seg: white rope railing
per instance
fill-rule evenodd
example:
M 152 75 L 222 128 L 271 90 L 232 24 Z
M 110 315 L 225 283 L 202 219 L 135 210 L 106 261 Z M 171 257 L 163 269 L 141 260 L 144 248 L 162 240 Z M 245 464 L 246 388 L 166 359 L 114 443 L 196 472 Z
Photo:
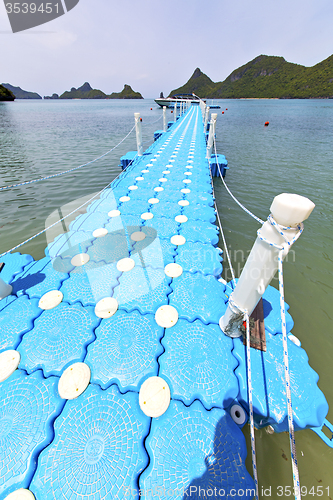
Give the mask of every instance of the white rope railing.
M 59 173 L 28 181 L 25 181 L 17 184 L 6 186 L 0 187 L 0 192 L 6 190 L 26 185 L 46 180 L 64 175 L 68 173 L 72 172 L 89 165 L 97 161 L 106 156 L 116 149 L 120 144 L 122 144 L 133 131 L 135 127 L 135 125 L 129 132 L 118 144 L 108 151 L 102 155 L 86 163 L 68 170 Z

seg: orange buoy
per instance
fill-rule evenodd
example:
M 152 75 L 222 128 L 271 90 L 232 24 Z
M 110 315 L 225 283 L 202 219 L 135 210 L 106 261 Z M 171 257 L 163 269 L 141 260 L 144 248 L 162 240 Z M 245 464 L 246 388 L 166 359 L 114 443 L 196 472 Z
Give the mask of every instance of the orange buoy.
M 171 113 L 173 113 L 173 110 L 171 110 Z
M 149 109 L 152 110 L 152 108 Z
M 269 121 L 266 121 L 264 125 L 267 126 L 269 125 Z
M 228 110 L 228 108 L 225 109 Z
M 140 122 L 142 122 L 142 118 L 140 118 Z
M 222 114 L 224 114 L 224 111 L 222 111 Z

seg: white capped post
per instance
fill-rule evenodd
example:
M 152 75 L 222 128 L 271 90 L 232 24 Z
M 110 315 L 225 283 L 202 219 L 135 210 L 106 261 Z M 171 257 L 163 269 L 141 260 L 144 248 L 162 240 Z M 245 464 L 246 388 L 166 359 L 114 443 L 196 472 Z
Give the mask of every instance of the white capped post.
M 1 300 L 11 294 L 12 290 L 12 286 L 6 283 L 0 277 L 0 300 Z
M 163 106 L 163 129 L 165 133 L 167 130 L 167 123 L 166 110 L 166 106 Z
M 212 113 L 211 116 L 210 126 L 209 131 L 209 135 L 208 139 L 207 146 L 206 158 L 210 160 L 211 156 L 215 134 L 216 123 L 217 115 L 216 113 Z
M 137 146 L 138 156 L 142 156 L 143 155 L 142 136 L 142 130 L 140 117 L 140 113 L 134 113 L 135 121 L 136 134 Z
M 174 122 L 176 122 L 177 118 L 177 101 L 175 101 L 174 106 Z
M 209 118 L 210 107 L 208 106 L 206 106 L 204 118 L 204 130 L 205 134 L 207 130 L 207 125 Z
M 305 197 L 295 194 L 283 193 L 275 197 L 270 208 L 271 215 L 258 232 L 258 236 L 235 288 L 230 298 L 226 312 L 219 322 L 221 328 L 226 335 L 232 337 L 238 337 L 242 335 L 239 329 L 243 320 L 244 310 L 250 316 L 275 274 L 278 268 L 279 247 L 283 249 L 283 259 L 287 254 L 299 234 L 301 223 L 308 218 L 315 206 L 313 202 Z

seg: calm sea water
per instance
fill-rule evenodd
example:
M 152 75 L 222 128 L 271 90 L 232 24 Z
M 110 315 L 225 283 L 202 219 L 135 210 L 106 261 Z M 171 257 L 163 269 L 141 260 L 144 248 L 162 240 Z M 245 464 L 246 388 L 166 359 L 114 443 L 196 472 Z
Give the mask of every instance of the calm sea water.
M 286 296 L 295 324 L 293 332 L 299 338 L 309 357 L 309 363 L 319 375 L 319 385 L 332 408 L 327 417 L 333 422 L 333 244 L 333 182 L 332 178 L 333 162 L 333 100 L 226 100 L 219 102 L 217 129 L 218 152 L 225 154 L 230 167 L 225 180 L 240 201 L 257 215 L 265 219 L 274 196 L 282 192 L 293 192 L 309 197 L 317 206 L 305 225 L 305 230 L 284 266 Z M 93 159 L 115 146 L 129 131 L 134 123 L 133 112 L 139 111 L 143 119 L 143 138 L 146 148 L 152 142 L 153 132 L 162 127 L 161 111 L 152 100 L 134 101 L 79 101 L 17 101 L 13 103 L 0 103 L 0 186 L 16 183 L 69 169 Z M 129 150 L 135 150 L 135 136 L 133 132 L 114 152 L 90 166 L 62 177 L 1 192 L 0 217 L 0 254 L 43 229 L 50 214 L 74 200 L 88 198 L 108 184 L 120 171 L 119 158 Z M 292 486 L 292 478 L 288 434 L 269 435 L 265 430 L 256 431 L 257 453 L 260 487 L 272 489 L 265 494 L 273 499 L 280 498 L 278 486 Z M 301 483 L 305 490 L 317 492 L 317 486 L 323 486 L 323 498 L 333 498 L 333 452 L 310 430 L 296 432 L 296 437 Z M 218 206 L 235 269 L 238 276 L 255 239 L 258 224 L 242 211 L 229 196 L 217 178 L 215 187 Z M 23 247 L 21 253 L 30 253 L 36 259 L 43 257 L 46 239 L 44 234 Z M 231 279 L 227 266 L 224 272 L 226 278 Z M 248 468 L 251 472 L 251 464 L 248 456 Z M 305 498 L 317 498 L 309 493 Z M 271 124 L 264 128 L 266 120 Z

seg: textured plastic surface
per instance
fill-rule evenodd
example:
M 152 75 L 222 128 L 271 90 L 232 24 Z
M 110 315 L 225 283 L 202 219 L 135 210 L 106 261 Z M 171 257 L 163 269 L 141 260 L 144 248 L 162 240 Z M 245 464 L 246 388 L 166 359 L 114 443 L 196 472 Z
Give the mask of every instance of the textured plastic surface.
M 178 254 L 175 261 L 182 266 L 184 270 L 192 273 L 196 272 L 200 272 L 204 274 L 211 274 L 215 276 L 220 276 L 222 272 L 222 258 L 218 249 L 212 245 L 204 244 L 197 242 L 188 242 L 180 247 L 178 250 Z
M 20 488 L 27 488 L 35 470 L 35 465 L 39 451 L 46 447 L 53 439 L 52 421 L 59 414 L 64 404 L 55 391 L 56 379 L 52 377 L 45 380 L 40 372 L 28 376 L 21 370 L 17 370 L 7 380 L 0 385 L 0 444 L 1 448 L 0 459 L 0 498 L 4 498 L 10 493 Z
M 163 329 L 157 325 L 152 315 L 141 315 L 138 311 L 134 311 L 129 314 L 124 311 L 118 311 L 112 318 L 102 321 L 100 326 L 95 330 L 96 340 L 89 346 L 85 362 L 92 368 L 92 381 L 100 385 L 104 389 L 115 383 L 123 390 L 139 390 L 140 382 L 146 375 L 157 375 L 158 371 L 157 357 L 162 353 L 163 349 L 159 341 L 163 335 Z
M 288 431 L 286 394 L 285 387 L 285 380 L 283 368 L 283 356 L 282 335 L 273 335 L 266 331 L 266 338 L 267 352 L 251 349 L 251 361 L 253 396 L 253 404 L 255 415 L 255 420 L 257 427 L 272 425 L 277 432 Z M 317 385 L 318 375 L 308 364 L 308 357 L 304 350 L 288 339 L 288 348 L 291 385 L 291 392 L 295 430 L 321 426 L 328 412 L 328 406 L 325 398 Z M 240 391 L 238 399 L 244 408 L 248 410 L 247 382 L 245 357 L 245 347 L 241 339 L 234 339 L 234 354 L 239 363 L 235 373 L 239 381 Z
M 79 304 L 70 305 L 66 303 L 62 303 L 56 308 L 48 311 L 44 311 L 40 317 L 35 321 L 35 326 L 29 333 L 25 335 L 21 343 L 17 349 L 21 355 L 21 362 L 20 367 L 30 373 L 41 367 L 45 376 L 56 375 L 60 376 L 64 368 L 75 361 L 83 361 L 86 353 L 86 346 L 95 340 L 94 329 L 98 326 L 100 319 L 95 316 L 93 308 L 88 306 L 84 308 Z
M 67 402 L 62 414 L 55 422 L 55 437 L 51 445 L 41 453 L 38 462 L 38 467 L 30 488 L 38 499 L 61 500 L 90 498 L 96 500 L 107 500 L 111 498 L 126 498 L 125 493 L 128 489 L 137 489 L 137 476 L 147 466 L 148 458 L 142 442 L 148 433 L 150 419 L 143 414 L 139 407 L 137 394 L 129 392 L 122 396 L 114 385 L 106 391 L 91 385 L 82 397 Z M 62 464 L 59 468 L 59 459 Z
M 151 430 L 146 442 L 146 446 L 150 459 L 149 467 L 144 471 L 140 478 L 140 489 L 147 492 L 146 499 L 152 500 L 156 498 L 156 488 L 160 488 L 159 498 L 165 500 L 170 498 L 169 492 L 173 492 L 172 498 L 180 500 L 189 496 L 191 485 L 192 489 L 191 498 L 201 498 L 197 495 L 193 496 L 194 487 L 210 490 L 223 489 L 230 491 L 233 487 L 237 490 L 254 488 L 253 482 L 245 467 L 246 446 L 243 434 L 225 411 L 213 408 L 210 412 L 205 411 L 201 404 L 197 400 L 188 408 L 180 402 L 172 401 L 168 410 L 161 417 L 152 420 Z M 236 495 L 237 500 L 244 499 Z
M 182 319 L 173 328 L 167 330 L 162 340 L 165 351 L 159 359 L 161 377 L 166 376 L 171 382 L 173 390 L 173 398 L 180 399 L 187 405 L 191 404 L 195 399 L 199 399 L 206 408 L 218 407 L 225 408 L 238 396 L 238 382 L 234 372 L 238 362 L 232 354 L 233 345 L 231 339 L 225 336 L 217 325 L 204 325 L 201 321 L 197 320 L 192 323 Z

